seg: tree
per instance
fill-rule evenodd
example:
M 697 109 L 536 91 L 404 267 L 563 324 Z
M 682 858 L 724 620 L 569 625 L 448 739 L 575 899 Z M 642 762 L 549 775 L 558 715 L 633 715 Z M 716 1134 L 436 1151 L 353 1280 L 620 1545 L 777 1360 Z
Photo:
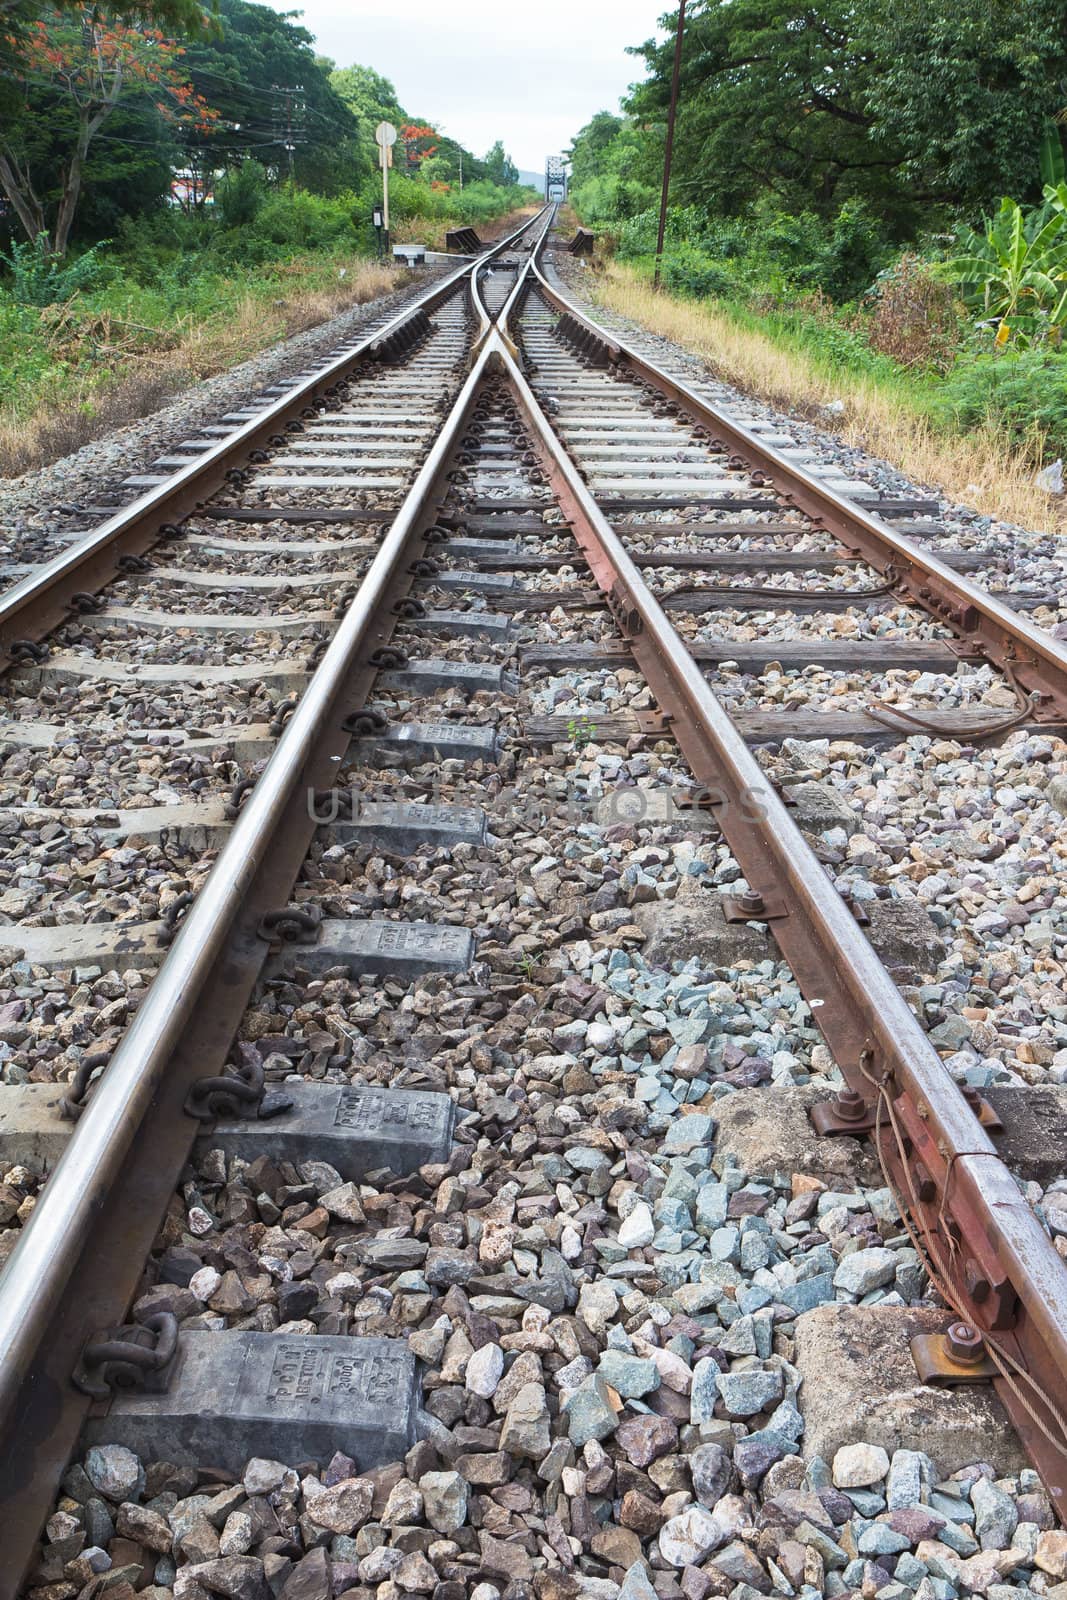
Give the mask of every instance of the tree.
M 931 221 L 931 206 L 949 212 L 980 207 L 1000 191 L 1035 189 L 1037 145 L 1045 118 L 1061 104 L 1067 61 L 1065 0 L 691 0 L 686 22 L 672 192 L 679 203 L 698 202 L 716 211 L 739 212 L 761 195 L 773 196 L 782 207 L 834 215 L 849 197 L 861 198 L 905 237 Z M 650 130 L 663 126 L 668 99 L 674 39 L 640 46 L 650 77 L 634 90 L 627 104 L 635 119 Z
M 931 5 L 922 0 L 867 0 L 866 35 L 879 63 L 866 94 L 872 141 L 881 144 L 891 139 L 901 148 L 900 177 L 908 187 L 942 204 L 972 212 L 987 209 L 993 199 L 1006 193 L 1037 202 L 1041 191 L 1037 155 L 1045 121 L 1061 109 L 1067 68 L 1067 8 L 1062 0 L 957 0 Z
M 599 112 L 577 134 L 567 155 L 571 163 L 570 193 L 583 218 L 593 223 L 625 220 L 651 206 L 657 197 L 662 158 L 662 143 L 657 132 L 640 128 L 632 119 Z
M 65 255 L 76 216 L 89 151 L 101 128 L 123 103 L 151 98 L 161 117 L 172 123 L 208 127 L 216 114 L 194 90 L 180 64 L 183 48 L 146 23 L 128 24 L 87 4 L 75 10 L 53 11 L 27 26 L 18 41 L 13 66 L 22 93 L 23 115 L 8 119 L 0 133 L 0 183 L 30 241 L 46 234 L 51 252 L 59 259 Z M 35 158 L 41 149 L 37 118 L 50 110 L 60 119 L 62 152 L 51 194 L 43 187 Z
M 510 157 L 505 153 L 502 141 L 497 140 L 487 153 L 484 162 L 486 178 L 501 187 L 506 187 L 516 184 L 518 180 L 518 169 Z
M 610 148 L 623 128 L 623 118 L 601 110 L 574 137 L 570 148 L 565 154 L 571 168 L 570 178 L 571 186 L 576 188 L 590 178 L 604 175 L 606 157 Z
M 316 61 L 312 35 L 289 15 L 246 0 L 219 0 L 220 37 L 191 42 L 185 61 L 195 88 L 217 108 L 218 118 L 208 130 L 189 130 L 185 145 L 190 163 L 210 173 L 251 158 L 275 173 L 292 173 L 296 179 L 320 191 L 352 187 L 369 171 L 368 160 L 357 144 L 358 123 L 347 105 L 331 85 L 331 78 Z
M 177 34 L 195 34 L 208 31 L 212 28 L 212 13 L 216 8 L 205 9 L 200 0 L 126 0 L 110 10 L 116 21 L 129 25 L 162 26 Z M 38 20 L 43 8 L 34 0 L 0 0 L 0 25 L 11 34 Z M 83 0 L 55 0 L 50 9 L 56 13 L 81 12 Z
M 875 148 L 869 136 L 873 117 L 865 102 L 874 64 L 860 42 L 857 9 L 851 0 L 817 0 L 807 4 L 786 0 L 694 0 L 686 23 L 672 191 L 681 202 L 696 201 L 727 211 L 739 210 L 761 191 L 770 191 L 784 205 L 814 204 L 826 211 L 835 211 L 849 194 L 885 189 L 901 157 L 899 148 Z M 628 107 L 644 123 L 665 121 L 674 39 L 663 45 L 653 40 L 641 47 L 651 77 L 634 92 Z
M 417 123 L 404 123 L 399 130 L 399 146 L 403 151 L 408 171 L 414 173 L 419 171 L 425 159 L 435 155 L 438 147 L 436 131 L 431 126 Z
M 333 71 L 330 75 L 331 87 L 361 125 L 361 130 L 373 140 L 373 129 L 382 121 L 387 121 L 398 127 L 410 119 L 399 103 L 394 86 L 391 82 L 372 68 L 355 64 L 349 67 Z

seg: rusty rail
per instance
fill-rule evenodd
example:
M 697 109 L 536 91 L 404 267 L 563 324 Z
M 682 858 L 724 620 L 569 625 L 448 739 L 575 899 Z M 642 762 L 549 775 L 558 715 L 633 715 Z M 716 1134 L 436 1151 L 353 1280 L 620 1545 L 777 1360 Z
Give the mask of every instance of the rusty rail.
M 828 487 L 805 468 L 791 461 L 677 378 L 672 377 L 610 331 L 601 328 L 548 281 L 536 260 L 530 269 L 545 300 L 561 314 L 563 335 L 598 363 L 649 386 L 708 430 L 712 441 L 741 456 L 769 478 L 785 504 L 807 515 L 813 524 L 836 536 L 850 555 L 860 557 L 889 580 L 900 597 L 931 613 L 965 644 L 967 655 L 978 650 L 1019 685 L 1029 698 L 1034 720 L 1061 721 L 1067 713 L 1067 647 L 927 552 L 872 511 Z
M 736 918 L 765 922 L 784 955 L 847 1082 L 822 1132 L 873 1133 L 887 1178 L 936 1284 L 961 1323 L 926 1365 L 926 1375 L 947 1382 L 974 1380 L 984 1356 L 996 1370 L 995 1385 L 1060 1517 L 1067 1523 L 1067 1428 L 1057 1408 L 1067 1377 L 1067 1269 L 1001 1159 L 973 1107 L 954 1082 L 915 1017 L 589 491 L 520 371 L 501 346 L 501 356 L 546 473 L 606 602 L 743 870 L 750 890 L 734 903 Z M 977 614 L 990 617 L 1050 666 L 1048 680 L 1067 698 L 1067 653 L 1053 640 L 869 516 L 731 424 L 736 440 L 759 450 L 770 468 L 789 473 L 798 505 L 801 491 L 827 515 L 858 520 L 864 534 L 944 575 Z M 555 305 L 569 304 L 547 286 L 535 261 L 507 304 L 513 313 L 534 274 Z M 721 432 L 721 417 L 690 391 L 663 380 Z M 667 392 L 652 364 L 634 356 L 642 378 Z M 614 364 L 625 367 L 630 356 L 622 346 Z
M 477 263 L 463 265 L 404 309 L 384 327 L 335 357 L 326 367 L 297 384 L 240 427 L 103 522 L 62 553 L 0 594 L 0 672 L 20 656 L 20 646 L 34 644 L 77 612 L 77 597 L 93 592 L 122 575 L 124 559 L 141 555 L 172 528 L 201 509 L 204 503 L 249 464 L 253 452 L 266 448 L 291 419 L 310 414 L 315 406 L 332 400 L 338 389 L 368 361 L 398 359 L 423 330 L 428 312 L 465 287 L 473 272 L 521 238 L 551 208 L 547 208 L 489 248 Z

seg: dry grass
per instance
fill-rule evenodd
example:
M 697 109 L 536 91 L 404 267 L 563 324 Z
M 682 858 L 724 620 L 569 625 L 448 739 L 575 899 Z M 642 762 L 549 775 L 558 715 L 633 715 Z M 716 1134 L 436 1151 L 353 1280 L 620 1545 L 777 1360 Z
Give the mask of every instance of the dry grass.
M 992 516 L 1033 529 L 1067 530 L 1067 514 L 1034 486 L 1034 465 L 992 427 L 953 434 L 938 431 L 900 395 L 869 377 L 823 370 L 814 359 L 734 320 L 726 307 L 655 294 L 647 280 L 615 261 L 594 277 L 592 293 L 604 305 L 702 357 L 718 377 L 744 391 L 826 428 L 827 419 L 820 409 L 836 399 L 845 402 L 846 411 L 832 420 L 832 431 L 850 445 L 885 459 L 918 483 L 936 486 L 952 499 Z
M 395 221 L 391 229 L 392 243 L 419 243 L 432 250 L 444 250 L 446 233 L 465 225 L 453 219 L 440 219 L 414 217 Z M 518 227 L 520 222 L 537 213 L 539 206 L 527 206 L 491 221 L 470 224 L 483 242 L 492 242 Z
M 57 359 L 70 361 L 78 370 L 73 382 L 66 377 L 62 395 L 43 398 L 29 415 L 16 412 L 12 404 L 0 404 L 0 476 L 10 477 L 44 466 L 119 427 L 144 417 L 193 382 L 219 373 L 290 336 L 309 329 L 350 308 L 389 293 L 405 281 L 407 269 L 354 260 L 340 278 L 336 264 L 297 261 L 280 270 L 282 283 L 270 300 L 249 291 L 219 314 L 199 320 L 185 319 L 177 327 L 132 331 L 113 319 L 103 317 L 88 325 L 56 314 L 51 337 Z

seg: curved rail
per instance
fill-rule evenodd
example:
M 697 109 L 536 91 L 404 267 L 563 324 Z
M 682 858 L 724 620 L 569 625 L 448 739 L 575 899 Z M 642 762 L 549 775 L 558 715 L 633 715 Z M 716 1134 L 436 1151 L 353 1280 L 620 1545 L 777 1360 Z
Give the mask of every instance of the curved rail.
M 602 328 L 548 281 L 534 252 L 511 299 L 527 288 L 532 275 L 549 305 L 587 330 L 612 366 L 652 385 L 666 398 L 679 405 L 717 438 L 769 473 L 785 499 L 840 539 L 852 554 L 860 556 L 895 584 L 901 595 L 930 612 L 965 639 L 979 645 L 984 654 L 1028 689 L 1036 717 L 1060 721 L 1067 713 L 1067 647 L 932 555 L 874 513 L 824 484 L 807 469 L 791 461 L 679 379 L 668 374 L 614 334 Z
M 376 670 L 370 657 L 392 636 L 397 606 L 447 489 L 446 475 L 487 375 L 504 372 L 585 558 L 698 781 L 721 796 L 715 812 L 760 904 L 752 915 L 770 926 L 853 1091 L 904 1131 L 912 1156 L 903 1160 L 885 1135 L 879 1142 L 907 1212 L 928 1242 L 951 1221 L 959 1273 L 950 1286 L 963 1297 L 979 1272 L 987 1292 L 966 1302 L 975 1325 L 1055 1394 L 1067 1375 L 1067 1271 L 905 1002 L 599 507 L 548 420 L 509 346 L 509 321 L 534 280 L 551 304 L 577 318 L 627 366 L 765 462 L 801 506 L 801 494 L 842 519 L 947 579 L 1021 648 L 1048 644 L 1051 661 L 1067 674 L 1067 652 L 872 516 L 829 490 L 585 318 L 544 280 L 533 253 L 494 323 L 480 327 L 474 363 L 442 429 L 126 1034 L 121 1041 L 0 1278 L 0 1426 L 8 1446 L 0 1473 L 12 1526 L 26 1525 L 26 1548 L 10 1549 L 0 1591 L 5 1600 L 36 1534 L 35 1497 L 58 1476 L 89 1403 L 69 1383 L 86 1332 L 121 1319 L 158 1219 L 198 1130 L 182 1110 L 189 1085 L 224 1053 L 267 953 L 257 931 L 262 913 L 288 894 L 314 827 L 303 800 L 349 740 L 343 721 L 365 699 Z M 1064 1471 L 1043 1445 L 1040 1431 L 1001 1380 L 1005 1399 L 1062 1517 Z M 168 483 L 81 542 L 89 547 L 112 525 L 155 516 Z M 107 1236 L 106 1251 L 127 1259 L 106 1285 L 87 1250 L 96 1229 Z M 468 277 L 475 308 L 481 261 L 448 278 L 449 293 Z M 916 1193 L 914 1171 L 921 1158 L 936 1188 L 932 1201 Z M 493 249 L 497 254 L 554 211 L 548 207 Z M 425 298 L 374 338 L 380 340 L 425 306 Z M 291 407 L 308 398 L 307 384 L 283 398 Z M 176 476 L 188 487 L 204 459 Z M 319 393 L 326 373 L 307 382 Z M 246 454 L 250 432 L 238 430 Z
M 525 278 L 530 265 L 546 241 L 558 211 L 558 202 L 549 202 L 527 226 L 529 230 L 543 222 L 542 230 L 533 241 L 528 258 L 520 267 L 515 287 L 503 306 L 495 312 L 486 307 L 478 279 L 490 262 L 487 257 L 474 265 L 472 277 L 472 301 L 479 323 L 472 348 L 476 358 L 492 329 L 496 328 L 509 351 L 515 356 L 517 352 L 508 330 L 508 312 L 513 303 L 516 291 Z
M 407 325 L 428 313 L 468 283 L 468 290 L 479 270 L 518 241 L 551 208 L 547 207 L 491 246 L 474 264 L 469 262 L 426 291 L 385 326 L 338 355 L 322 369 L 301 382 L 227 436 L 103 522 L 69 548 L 0 594 L 0 667 L 13 646 L 25 640 L 35 641 L 67 619 L 74 595 L 99 588 L 118 575 L 121 556 L 141 553 L 159 537 L 161 528 L 189 516 L 226 482 L 228 474 L 246 464 L 253 450 L 263 447 L 288 419 L 353 374 L 359 365 L 394 342 L 403 342 Z

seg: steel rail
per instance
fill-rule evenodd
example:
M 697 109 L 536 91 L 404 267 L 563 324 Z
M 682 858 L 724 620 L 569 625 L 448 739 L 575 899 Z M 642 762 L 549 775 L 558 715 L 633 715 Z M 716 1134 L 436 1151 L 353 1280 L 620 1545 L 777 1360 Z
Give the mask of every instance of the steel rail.
M 597 503 L 502 340 L 499 353 L 556 496 L 615 619 L 711 806 L 756 898 L 746 919 L 767 921 L 851 1089 L 869 1101 L 875 1082 L 902 1114 L 910 1144 L 901 1152 L 887 1135 L 879 1144 L 906 1209 L 920 1222 L 924 1236 L 943 1237 L 945 1208 L 959 1229 L 948 1241 L 949 1282 L 978 1330 L 994 1336 L 1057 1404 L 1067 1375 L 1067 1267 L 1034 1215 L 989 1137 L 792 818 Z M 1067 1521 L 1067 1458 L 1044 1436 L 1041 1425 L 1058 1432 L 1040 1391 L 1025 1390 L 1038 1421 L 1003 1377 L 996 1386 L 1049 1491 L 1058 1516 Z M 935 1190 L 920 1201 L 910 1163 L 921 1158 Z M 532 260 L 523 280 L 539 272 Z
M 120 561 L 124 556 L 140 554 L 159 538 L 161 527 L 185 520 L 226 483 L 228 474 L 242 467 L 287 421 L 353 375 L 360 366 L 404 333 L 405 325 L 453 296 L 482 265 L 507 249 L 541 219 L 546 208 L 488 248 L 476 263 L 467 263 L 429 289 L 382 328 L 331 360 L 325 367 L 294 386 L 251 419 L 107 519 L 66 550 L 0 594 L 0 664 L 20 641 L 35 642 L 70 617 L 72 600 L 81 593 L 92 592 L 121 575 Z
M 791 461 L 679 379 L 673 377 L 578 308 L 548 280 L 535 257 L 529 270 L 549 305 L 587 330 L 614 371 L 628 372 L 683 409 L 718 440 L 770 475 L 784 500 L 839 539 L 851 555 L 860 556 L 892 582 L 898 590 L 958 634 L 972 655 L 976 645 L 992 662 L 1017 679 L 1030 696 L 1035 720 L 1061 720 L 1067 713 L 1067 647 L 908 538 L 868 508 L 827 486 L 807 469 Z
M 475 264 L 472 275 L 472 301 L 479 325 L 472 344 L 472 362 L 476 360 L 491 330 L 496 327 L 513 357 L 517 352 L 507 329 L 507 313 L 514 296 L 514 290 L 500 310 L 492 313 L 485 304 L 479 283 L 479 278 L 489 264 L 488 257 Z M 556 202 L 549 202 L 528 225 L 530 229 L 543 221 L 543 228 L 531 247 L 531 260 L 543 244 L 553 224 L 558 207 Z M 523 263 L 518 274 L 516 287 L 524 280 L 527 263 Z
M 182 1112 L 188 1086 L 223 1061 L 269 947 L 257 933 L 261 914 L 289 894 L 314 829 L 306 799 L 308 790 L 332 781 L 331 761 L 350 744 L 343 719 L 364 704 L 377 670 L 367 657 L 391 636 L 398 617 L 393 602 L 411 583 L 410 560 L 428 548 L 424 537 L 449 489 L 444 475 L 496 353 L 485 349 L 471 371 L 370 567 L 150 986 L 144 1001 L 117 1047 L 0 1276 L 0 1497 L 3 1508 L 5 1561 L 0 1576 L 0 1600 L 13 1600 L 44 1521 L 40 1505 L 62 1471 L 90 1403 L 69 1381 L 83 1343 L 96 1330 L 122 1321 L 147 1254 L 200 1126 Z

